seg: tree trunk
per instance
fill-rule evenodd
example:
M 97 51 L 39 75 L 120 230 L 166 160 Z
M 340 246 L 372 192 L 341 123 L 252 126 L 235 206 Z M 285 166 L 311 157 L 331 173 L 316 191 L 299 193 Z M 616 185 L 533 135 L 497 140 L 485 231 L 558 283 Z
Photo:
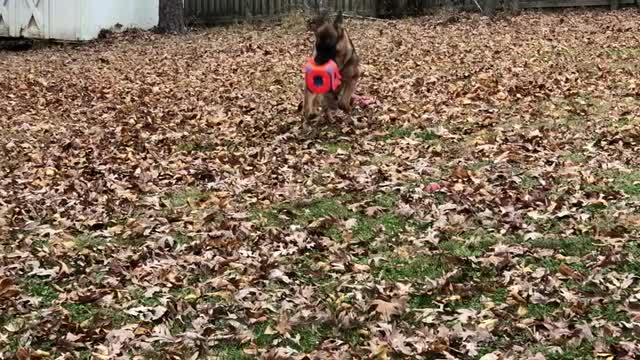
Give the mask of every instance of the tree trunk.
M 182 33 L 186 31 L 184 17 L 183 0 L 159 0 L 159 17 L 158 32 L 163 33 Z
M 484 2 L 483 15 L 488 16 L 490 17 L 495 15 L 496 13 L 497 4 L 498 0 L 487 0 Z

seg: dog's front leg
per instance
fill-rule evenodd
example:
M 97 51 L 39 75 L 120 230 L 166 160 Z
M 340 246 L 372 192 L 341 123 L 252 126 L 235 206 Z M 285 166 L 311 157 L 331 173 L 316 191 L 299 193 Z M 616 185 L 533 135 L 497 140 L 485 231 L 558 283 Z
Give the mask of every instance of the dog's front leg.
M 338 101 L 338 106 L 342 111 L 348 115 L 351 115 L 352 109 L 351 100 L 355 90 L 355 82 L 349 82 L 345 84 L 343 90 L 340 97 Z
M 307 123 L 310 118 L 316 115 L 316 103 L 314 94 L 305 86 L 304 95 L 303 106 L 303 110 L 302 125 L 304 129 Z
M 342 91 L 338 100 L 338 107 L 344 112 L 348 115 L 351 115 L 352 108 L 351 104 L 351 100 L 353 95 L 360 75 L 357 69 L 346 68 L 344 74 L 343 83 L 343 87 Z

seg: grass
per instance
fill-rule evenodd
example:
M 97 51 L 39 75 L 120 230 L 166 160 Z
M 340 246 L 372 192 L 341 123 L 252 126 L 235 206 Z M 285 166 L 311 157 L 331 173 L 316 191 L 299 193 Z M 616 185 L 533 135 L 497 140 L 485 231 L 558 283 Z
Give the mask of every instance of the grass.
M 254 358 L 244 353 L 243 349 L 235 345 L 221 345 L 215 347 L 212 349 L 213 355 L 217 356 L 220 360 L 249 360 Z
M 540 182 L 535 178 L 531 176 L 527 175 L 521 175 L 518 179 L 517 187 L 520 189 L 525 190 L 532 190 L 540 186 Z
M 603 50 L 606 55 L 617 60 L 636 59 L 640 54 L 640 48 L 634 47 L 618 47 L 616 48 L 609 48 Z
M 483 255 L 489 248 L 491 246 L 495 244 L 495 239 L 484 239 L 477 243 L 474 243 L 466 241 L 454 240 L 453 239 L 444 241 L 439 244 L 440 249 L 449 253 L 452 255 L 460 257 L 477 257 Z
M 490 299 L 494 302 L 498 304 L 502 304 L 503 303 L 507 300 L 508 294 L 508 289 L 506 288 L 497 288 L 494 293 L 489 295 Z
M 124 325 L 129 321 L 136 321 L 133 317 L 119 310 L 101 307 L 94 304 L 78 304 L 72 303 L 62 305 L 69 313 L 69 319 L 74 323 L 84 327 L 90 327 L 95 324 L 99 323 L 102 327 L 106 323 L 111 329 L 116 329 Z
M 635 198 L 640 196 L 640 171 L 635 171 L 633 172 L 620 174 L 614 178 L 613 187 L 617 190 L 621 191 L 627 195 Z
M 297 342 L 291 341 L 291 346 L 295 349 L 307 353 L 315 349 L 327 338 L 333 333 L 332 328 L 326 325 L 316 325 L 312 324 L 308 326 L 299 327 L 292 332 L 292 337 L 298 340 Z
M 578 359 L 583 360 L 587 360 L 596 359 L 593 355 L 593 349 L 592 345 L 587 343 L 586 345 L 582 345 L 578 347 L 562 348 L 552 348 L 547 346 L 539 345 L 535 345 L 529 350 L 533 353 L 540 353 L 544 356 L 546 360 L 574 360 Z
M 194 189 L 190 189 L 172 194 L 166 199 L 165 203 L 174 208 L 181 207 L 187 205 L 192 202 L 196 202 L 208 198 L 210 194 Z
M 306 202 L 290 203 L 279 204 L 265 211 L 254 212 L 254 218 L 261 219 L 266 226 L 275 226 L 279 227 L 293 224 L 305 227 L 317 220 L 325 218 L 332 218 L 345 221 L 352 219 L 357 220 L 355 225 L 351 230 L 354 240 L 364 242 L 370 242 L 376 238 L 380 230 L 388 238 L 396 238 L 408 225 L 407 220 L 394 213 L 393 208 L 398 203 L 398 197 L 394 194 L 379 194 L 373 198 L 374 205 L 383 208 L 382 213 L 371 216 L 367 215 L 362 211 L 351 211 L 347 204 L 352 200 L 348 197 L 340 198 L 321 198 Z M 342 230 L 334 223 L 330 222 L 316 229 L 334 240 L 342 240 Z
M 401 259 L 389 257 L 390 259 L 374 269 L 376 277 L 391 281 L 423 281 L 428 278 L 429 279 L 437 278 L 445 273 L 445 265 L 439 257 L 424 256 L 420 255 L 409 259 Z
M 592 319 L 600 318 L 605 319 L 610 322 L 616 323 L 624 321 L 626 322 L 630 321 L 628 315 L 623 312 L 618 310 L 619 304 L 613 303 L 608 303 L 601 306 L 594 306 L 589 314 Z
M 581 257 L 594 251 L 598 248 L 594 244 L 597 240 L 589 236 L 575 236 L 564 238 L 556 237 L 552 235 L 526 241 L 529 245 L 535 248 L 548 249 L 556 250 L 561 254 L 565 256 L 577 256 Z
M 194 240 L 194 238 L 186 234 L 179 232 L 177 232 L 173 234 L 173 235 L 176 245 L 187 245 L 191 244 Z
M 50 285 L 50 281 L 41 278 L 29 276 L 19 279 L 18 284 L 25 292 L 31 296 L 36 297 L 40 299 L 40 307 L 47 307 L 51 305 L 59 296 L 58 292 Z
M 350 152 L 352 148 L 351 144 L 347 142 L 336 142 L 334 143 L 328 143 L 326 146 L 326 150 L 331 154 L 336 154 L 339 152 Z
M 255 339 L 256 344 L 261 347 L 269 347 L 272 343 L 276 336 L 273 334 L 267 334 L 266 331 L 269 327 L 273 328 L 276 323 L 271 320 L 270 320 L 257 324 L 254 329 Z
M 184 333 L 194 328 L 191 322 L 193 320 L 188 316 L 183 315 L 175 319 L 171 322 L 170 329 L 171 334 L 174 336 Z
M 177 147 L 178 151 L 190 152 L 206 152 L 211 151 L 214 149 L 214 145 L 205 143 L 203 142 L 198 142 L 192 141 L 194 142 L 186 142 L 182 143 Z
M 153 39 L 154 47 L 127 40 L 101 50 L 73 57 L 73 66 L 88 73 L 80 84 L 64 81 L 65 68 L 50 69 L 44 82 L 53 83 L 60 96 L 39 106 L 27 106 L 52 89 L 18 71 L 24 59 L 13 57 L 15 78 L 28 80 L 34 94 L 20 92 L 8 101 L 8 113 L 7 150 L 20 156 L 7 159 L 8 198 L 0 208 L 0 226 L 13 232 L 0 262 L 8 265 L 6 277 L 16 278 L 19 293 L 0 305 L 0 358 L 12 358 L 17 345 L 52 350 L 51 359 L 84 349 L 87 358 L 102 345 L 121 345 L 125 356 L 190 358 L 195 353 L 227 359 L 250 359 L 282 347 L 311 357 L 364 356 L 380 350 L 379 358 L 438 358 L 445 353 L 466 360 L 499 350 L 504 358 L 527 358 L 526 349 L 542 352 L 546 359 L 588 359 L 612 335 L 621 340 L 635 336 L 625 323 L 633 316 L 637 279 L 627 276 L 640 273 L 639 223 L 640 171 L 634 170 L 637 115 L 633 71 L 619 71 L 614 62 L 637 53 L 637 49 L 611 48 L 603 35 L 581 41 L 569 31 L 573 26 L 602 34 L 612 28 L 607 17 L 530 14 L 513 22 L 479 22 L 475 15 L 447 23 L 448 31 L 432 31 L 425 42 L 424 29 L 443 25 L 426 18 L 393 24 L 355 22 L 356 39 L 369 54 L 370 89 L 362 91 L 379 99 L 382 105 L 340 117 L 314 134 L 302 132 L 290 98 L 298 88 L 278 74 L 287 72 L 289 61 L 271 62 L 264 58 L 290 57 L 291 40 L 298 44 L 305 25 L 302 18 L 294 34 L 263 24 L 207 30 L 184 41 Z M 120 70 L 136 69 L 109 82 L 114 94 L 130 92 L 131 96 L 99 96 L 99 101 L 71 101 L 87 87 L 100 88 L 104 64 L 115 59 L 124 64 Z M 200 72 L 171 71 L 207 54 L 218 67 L 231 69 L 233 80 Z M 116 310 L 163 305 L 168 309 L 161 319 L 149 322 Z M 406 296 L 409 307 L 387 322 L 381 301 Z M 639 17 L 621 12 L 614 15 L 624 22 L 615 39 L 622 45 L 636 40 L 625 28 Z M 67 265 L 72 271 L 59 271 L 54 279 L 26 276 L 37 261 L 44 270 Z M 121 339 L 109 330 L 130 322 L 138 325 L 134 338 Z M 296 321 L 287 336 L 274 332 L 281 313 Z M 86 293 L 107 294 L 100 303 L 74 303 Z M 474 41 L 459 47 L 434 47 L 429 44 L 459 44 L 475 25 Z M 167 341 L 153 334 L 156 325 L 166 326 L 177 341 Z M 589 323 L 596 338 L 589 343 L 574 326 Z M 202 320 L 204 339 L 182 337 Z M 177 96 L 147 89 L 171 81 Z M 57 109 L 70 114 L 94 114 L 87 123 L 59 115 Z M 557 44 L 544 40 L 549 26 L 564 21 L 554 32 Z M 80 336 L 78 349 L 62 340 L 67 332 Z M 576 60 L 575 54 L 598 55 L 600 70 L 584 58 Z M 557 341 L 553 325 L 565 326 L 572 333 Z M 542 293 L 552 302 L 537 305 L 532 292 Z M 155 246 L 168 236 L 173 237 L 176 247 Z M 486 53 L 496 54 L 499 61 L 484 67 Z M 460 178 L 457 164 L 463 164 L 471 177 Z M 302 247 L 291 234 L 299 232 L 307 236 Z M 455 275 L 434 284 L 434 280 L 455 269 Z M 624 357 L 624 343 L 609 350 Z M 465 324 L 457 324 L 467 309 L 471 315 Z M 386 39 L 394 51 L 375 45 Z M 33 109 L 24 120 L 19 116 L 23 108 Z M 408 202 L 415 213 L 399 211 Z M 563 160 L 577 164 L 574 170 L 562 165 Z M 500 51 L 517 42 L 517 51 Z M 601 195 L 607 204 L 590 204 Z M 14 324 L 17 332 L 6 332 L 3 327 Z M 465 352 L 474 345 L 482 355 Z M 507 81 L 521 74 L 524 82 Z M 513 209 L 526 223 L 511 217 Z M 627 289 L 615 286 L 626 279 Z
M 523 258 L 525 265 L 530 266 L 535 270 L 535 268 L 542 267 L 548 270 L 550 274 L 555 274 L 559 272 L 560 267 L 564 262 L 552 257 L 535 257 L 527 256 Z M 587 272 L 588 269 L 585 263 L 580 261 L 576 262 L 572 262 L 569 266 L 574 270 L 583 273 Z
M 440 136 L 431 131 L 426 130 L 424 131 L 420 130 L 416 130 L 408 127 L 392 127 L 386 134 L 382 136 L 382 141 L 390 141 L 405 138 L 413 137 L 418 140 L 426 142 L 437 140 L 441 137 Z
M 560 306 L 553 304 L 527 304 L 527 312 L 526 317 L 536 319 L 543 319 L 546 317 L 552 317 L 555 312 L 559 310 Z
M 107 242 L 106 238 L 92 236 L 87 234 L 83 234 L 74 238 L 73 244 L 76 249 L 88 249 L 93 250 L 98 249 L 104 246 Z

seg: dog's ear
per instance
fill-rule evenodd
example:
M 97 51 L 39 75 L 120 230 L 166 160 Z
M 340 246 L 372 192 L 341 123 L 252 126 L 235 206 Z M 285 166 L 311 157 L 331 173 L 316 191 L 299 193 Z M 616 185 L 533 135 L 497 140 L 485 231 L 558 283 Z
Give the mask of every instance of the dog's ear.
M 324 23 L 328 21 L 329 16 L 327 10 L 324 10 L 319 12 L 307 20 L 307 28 L 309 31 L 316 32 L 319 27 Z

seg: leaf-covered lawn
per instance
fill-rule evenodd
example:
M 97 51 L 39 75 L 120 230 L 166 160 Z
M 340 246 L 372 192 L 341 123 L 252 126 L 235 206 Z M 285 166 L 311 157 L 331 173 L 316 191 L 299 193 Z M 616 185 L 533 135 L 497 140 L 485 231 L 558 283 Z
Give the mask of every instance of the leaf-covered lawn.
M 635 9 L 613 12 L 531 13 L 489 21 L 475 16 L 421 18 L 391 22 L 348 21 L 348 29 L 363 60 L 363 76 L 358 92 L 379 102 L 333 123 L 317 123 L 314 134 L 300 130 L 301 64 L 311 51 L 311 36 L 294 17 L 277 26 L 240 26 L 200 30 L 180 38 L 133 32 L 83 46 L 66 46 L 0 55 L 0 358 L 156 358 L 301 358 L 548 359 L 633 359 L 640 356 L 640 210 L 640 80 L 640 16 Z

